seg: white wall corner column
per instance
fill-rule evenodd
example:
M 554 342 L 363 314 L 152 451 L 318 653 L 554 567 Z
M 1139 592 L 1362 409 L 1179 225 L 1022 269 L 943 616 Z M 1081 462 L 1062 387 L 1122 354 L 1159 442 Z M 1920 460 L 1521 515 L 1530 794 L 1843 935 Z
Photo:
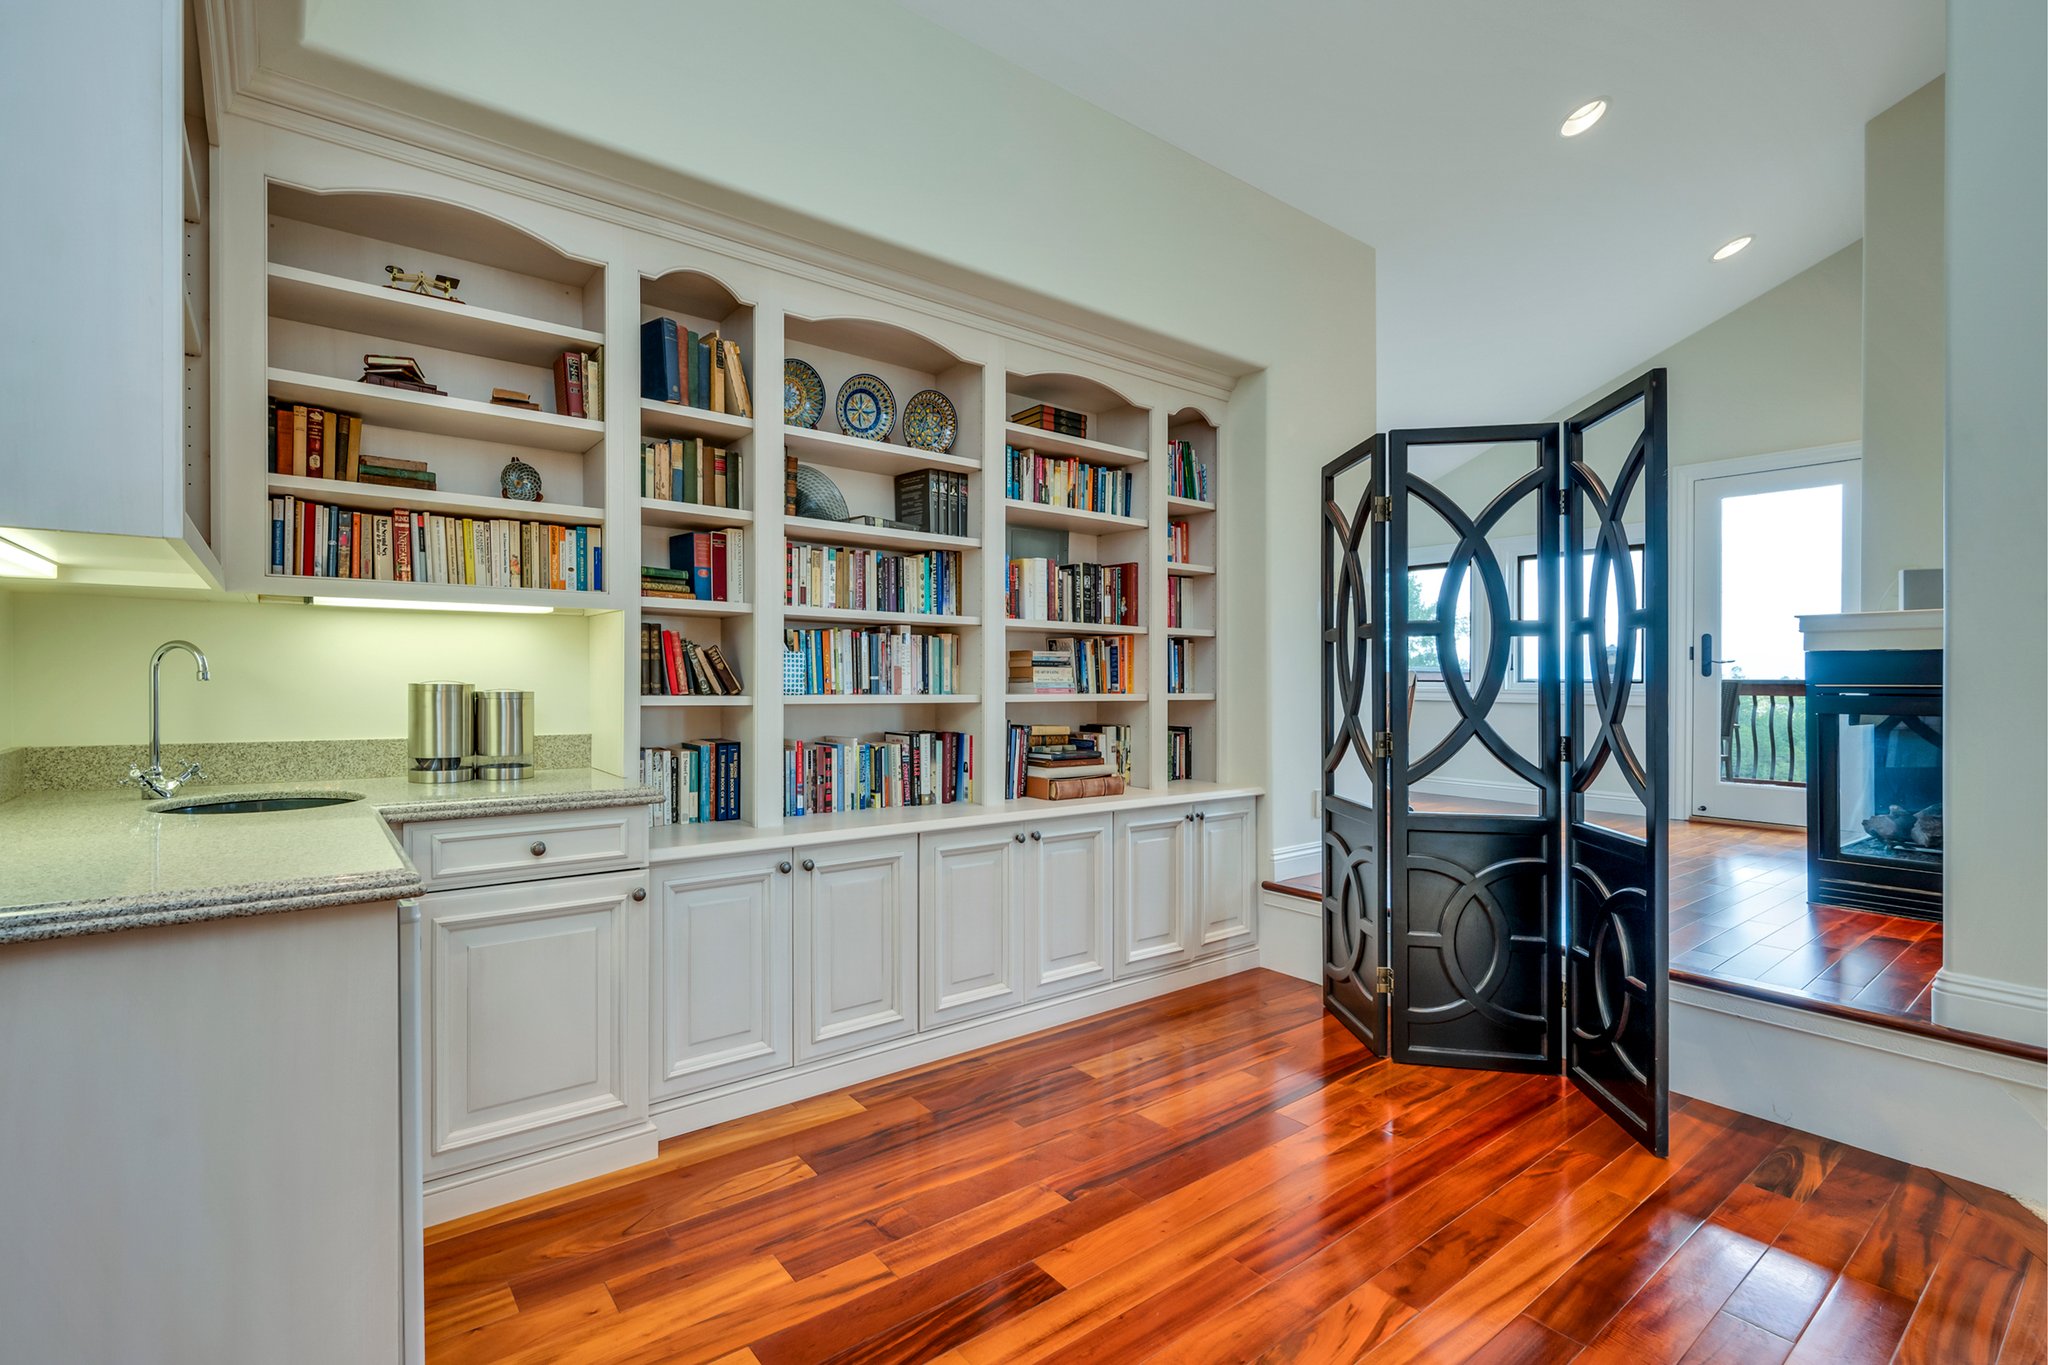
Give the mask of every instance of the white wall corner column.
M 2037 1043 L 2048 1042 L 2048 717 L 2043 679 L 2048 663 L 2048 569 L 2040 530 L 2048 521 L 2048 307 L 2048 94 L 2041 79 L 2048 13 L 2037 0 L 1959 0 L 1949 7 L 1946 143 L 1947 456 L 1945 465 L 1946 599 L 1945 708 L 1948 720 L 1944 799 L 1947 830 L 1945 963 L 1933 986 L 1933 1016 L 1941 1024 Z

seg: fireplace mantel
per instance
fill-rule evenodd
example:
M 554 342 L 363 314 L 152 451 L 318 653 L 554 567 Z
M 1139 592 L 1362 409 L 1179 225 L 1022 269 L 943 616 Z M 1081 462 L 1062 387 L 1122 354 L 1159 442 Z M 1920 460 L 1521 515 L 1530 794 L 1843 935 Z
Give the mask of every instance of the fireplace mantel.
M 1943 648 L 1943 610 L 1932 609 L 1798 616 L 1806 650 L 1939 650 Z

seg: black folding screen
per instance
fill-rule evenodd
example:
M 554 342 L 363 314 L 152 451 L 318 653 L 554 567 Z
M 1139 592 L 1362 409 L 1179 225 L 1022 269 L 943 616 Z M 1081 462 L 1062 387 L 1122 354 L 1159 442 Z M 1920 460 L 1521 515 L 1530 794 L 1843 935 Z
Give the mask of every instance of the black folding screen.
M 1665 1152 L 1667 621 L 1666 376 L 1652 371 L 1565 423 L 1401 431 L 1374 437 L 1323 468 L 1323 860 L 1326 1006 L 1372 1049 L 1401 1062 L 1566 1074 L 1645 1145 Z

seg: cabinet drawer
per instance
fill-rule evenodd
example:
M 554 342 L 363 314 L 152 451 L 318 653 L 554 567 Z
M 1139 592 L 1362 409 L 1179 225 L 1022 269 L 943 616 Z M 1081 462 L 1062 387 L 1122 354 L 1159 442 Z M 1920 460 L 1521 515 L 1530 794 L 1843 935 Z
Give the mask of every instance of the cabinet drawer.
M 646 812 L 637 806 L 580 811 L 431 821 L 405 825 L 403 845 L 429 889 L 501 884 L 640 867 L 647 861 Z

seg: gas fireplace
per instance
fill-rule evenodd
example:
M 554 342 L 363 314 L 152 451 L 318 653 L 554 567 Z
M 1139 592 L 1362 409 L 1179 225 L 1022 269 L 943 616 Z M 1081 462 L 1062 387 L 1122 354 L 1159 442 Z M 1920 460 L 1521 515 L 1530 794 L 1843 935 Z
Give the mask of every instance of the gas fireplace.
M 1941 652 L 1937 650 L 1811 651 L 1807 657 L 1809 771 L 1808 812 L 1809 895 L 1814 902 L 1937 919 L 1941 918 L 1943 853 Z

